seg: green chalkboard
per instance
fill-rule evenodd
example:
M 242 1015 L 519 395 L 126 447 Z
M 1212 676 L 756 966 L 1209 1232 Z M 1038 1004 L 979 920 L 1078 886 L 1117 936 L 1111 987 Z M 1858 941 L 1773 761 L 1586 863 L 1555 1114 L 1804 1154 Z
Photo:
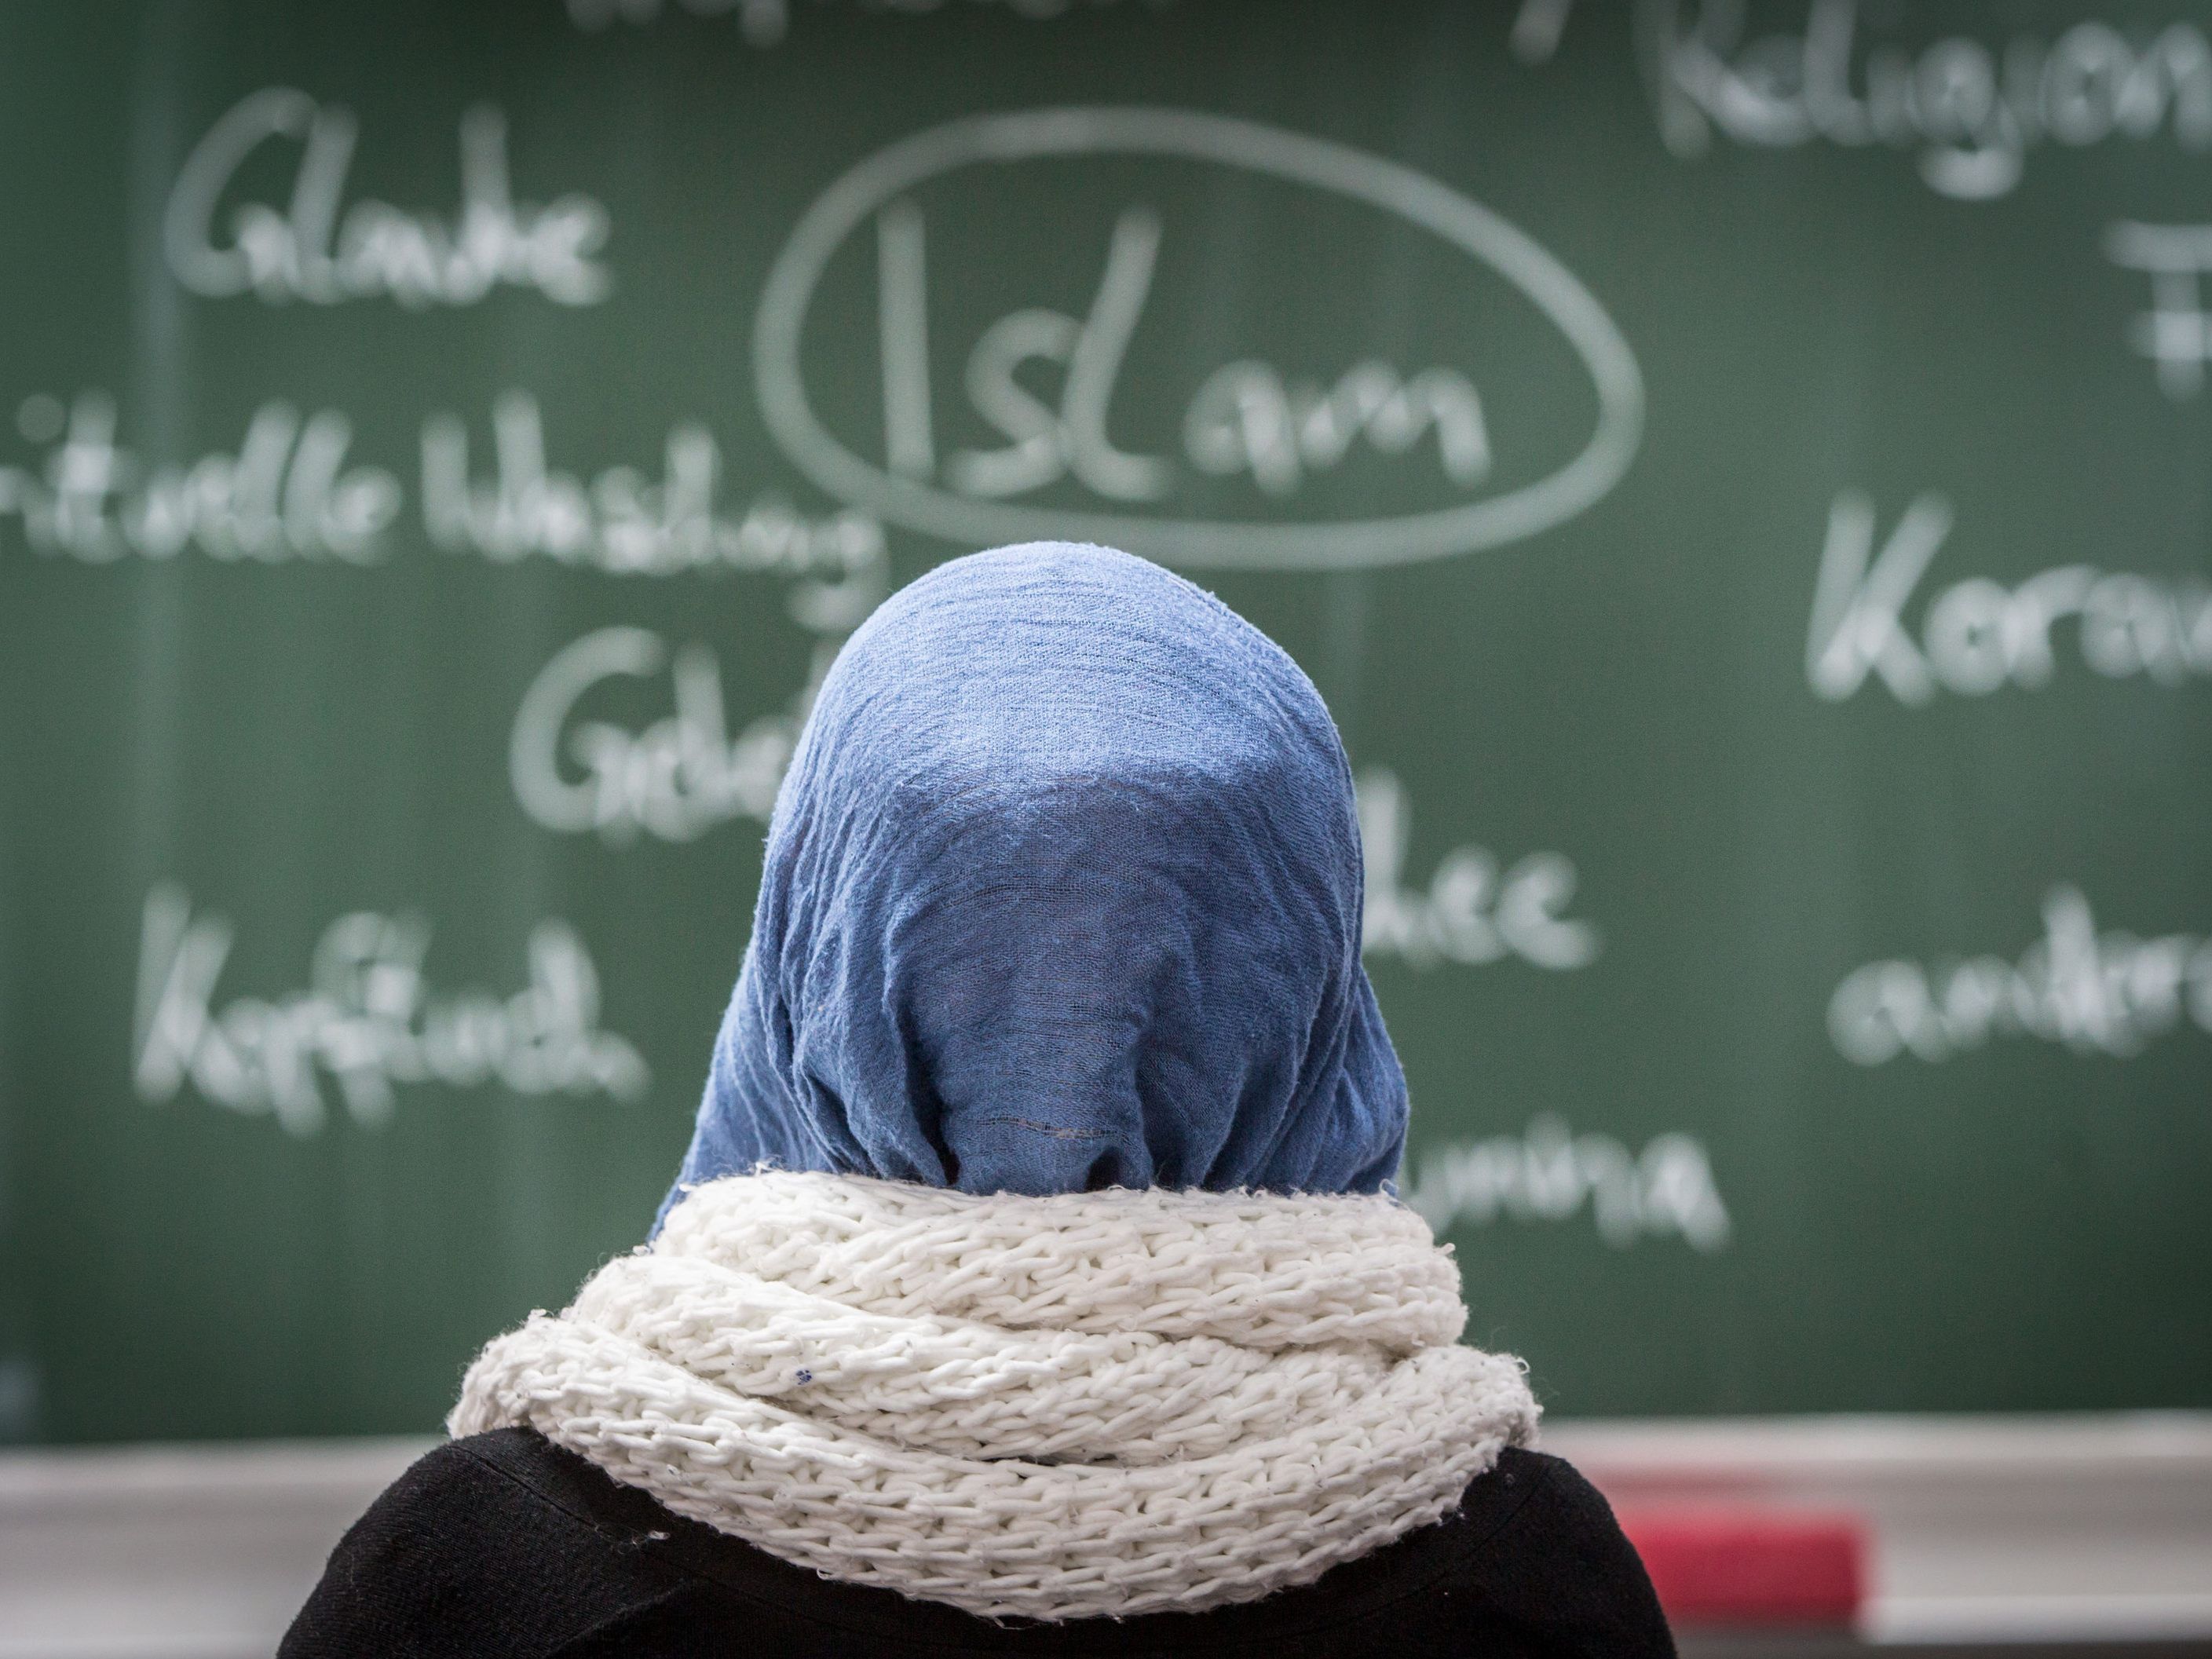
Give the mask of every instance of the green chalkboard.
M 477 1345 L 640 1237 L 678 1154 L 749 921 L 763 823 L 814 673 L 884 592 L 963 550 L 1043 534 L 1107 539 L 1183 568 L 1284 643 L 1330 698 L 1359 775 L 1369 868 L 1368 957 L 1416 1097 L 1404 1190 L 1459 1246 L 1479 1340 L 1523 1352 L 1552 1409 L 1573 1414 L 2212 1407 L 2212 12 L 2177 1 L 1313 4 L 1182 0 L 592 0 L 210 3 L 15 8 L 0 24 L 0 1435 L 24 1441 L 428 1431 Z

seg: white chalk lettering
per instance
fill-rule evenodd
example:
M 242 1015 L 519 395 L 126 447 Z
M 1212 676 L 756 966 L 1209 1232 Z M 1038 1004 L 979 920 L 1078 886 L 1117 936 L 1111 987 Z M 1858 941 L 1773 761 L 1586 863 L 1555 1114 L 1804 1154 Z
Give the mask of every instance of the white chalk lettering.
M 1415 1180 L 1401 1182 L 1405 1200 L 1441 1238 L 1460 1226 L 1489 1226 L 1501 1220 L 1564 1222 L 1588 1207 L 1602 1239 L 1616 1248 L 1626 1248 L 1649 1237 L 1679 1237 L 1701 1253 L 1717 1251 L 1729 1243 L 1731 1224 L 1702 1143 L 1683 1133 L 1662 1133 L 1636 1154 L 1613 1135 L 1571 1134 L 1563 1121 L 1548 1114 L 1534 1119 L 1525 1136 L 1506 1136 L 1423 1150 Z
M 811 698 L 836 648 L 832 639 L 817 645 L 811 675 L 787 708 L 752 720 L 734 739 L 730 737 L 719 665 L 711 650 L 695 642 L 672 652 L 662 637 L 642 629 L 617 626 L 594 630 L 556 653 L 532 682 L 521 702 L 510 734 L 508 773 L 518 802 L 534 823 L 562 834 L 597 833 L 611 844 L 627 845 L 640 831 L 667 842 L 686 842 L 738 817 L 767 821 Z M 635 734 L 607 721 L 577 720 L 577 708 L 597 686 L 614 678 L 648 678 L 666 669 L 672 676 L 675 713 Z M 564 757 L 581 770 L 580 777 L 563 775 Z
M 397 1085 L 432 1083 L 463 1089 L 496 1084 L 519 1094 L 642 1097 L 650 1082 L 646 1063 L 627 1040 L 599 1029 L 599 976 L 583 943 L 565 922 L 542 921 L 529 937 L 529 985 L 505 998 L 477 989 L 441 994 L 428 990 L 422 969 L 430 931 L 419 918 L 363 911 L 339 918 L 325 930 L 313 953 L 310 989 L 276 998 L 239 997 L 216 1009 L 216 988 L 234 941 L 232 922 L 211 911 L 196 914 L 184 889 L 165 882 L 149 893 L 143 915 L 133 1079 L 140 1098 L 158 1104 L 189 1086 L 209 1102 L 243 1114 L 270 1114 L 290 1133 L 309 1135 L 325 1127 L 328 1114 L 322 1078 L 333 1079 L 349 1117 L 367 1127 L 383 1127 L 394 1115 Z
M 2212 44 L 2196 21 L 2175 21 L 2152 33 L 2131 36 L 2101 21 L 2081 21 L 2051 41 L 2017 33 L 2000 45 L 1952 35 L 1914 49 L 1884 41 L 1861 51 L 1858 0 L 1808 0 L 1801 33 L 1764 33 L 1747 41 L 1743 0 L 1638 0 L 1635 26 L 1663 143 L 1679 157 L 1704 155 L 1715 132 L 1742 146 L 1782 149 L 1820 141 L 1845 148 L 1916 149 L 1926 185 L 1954 200 L 1987 200 L 2007 194 L 2021 182 L 2028 153 L 2046 143 L 2076 149 L 2118 139 L 2145 142 L 2166 134 L 2186 152 L 2212 147 Z
M 709 569 L 756 570 L 801 579 L 792 601 L 796 613 L 821 632 L 850 628 L 872 610 L 888 586 L 885 543 L 879 524 L 865 514 L 843 509 L 819 520 L 808 519 L 771 496 L 755 501 L 740 517 L 728 517 L 719 505 L 724 469 L 719 446 L 704 427 L 684 422 L 668 433 L 659 479 L 627 465 L 609 466 L 589 479 L 548 466 L 543 419 L 537 400 L 526 392 L 510 390 L 494 401 L 490 477 L 472 476 L 469 431 L 459 416 L 440 413 L 425 421 L 421 441 L 423 524 L 434 545 L 503 562 L 536 555 L 618 574 L 665 574 Z
M 64 431 L 39 468 L 0 466 L 0 516 L 16 515 L 31 549 L 98 563 L 130 556 L 164 560 L 191 546 L 216 559 L 273 562 L 331 557 L 360 565 L 382 557 L 381 537 L 402 505 L 398 480 L 380 468 L 347 466 L 353 428 L 345 416 L 327 409 L 306 416 L 282 400 L 265 401 L 253 414 L 235 453 L 217 452 L 185 465 L 150 465 L 116 444 L 114 403 L 100 392 L 85 392 L 70 406 Z M 58 401 L 36 393 L 24 403 L 18 425 L 30 436 L 46 436 Z
M 1403 871 L 1411 836 L 1411 810 L 1403 786 L 1394 773 L 1378 769 L 1361 773 L 1355 781 L 1366 876 L 1363 948 L 1369 956 L 1395 956 L 1419 969 L 1449 962 L 1477 966 L 1515 957 L 1540 967 L 1560 971 L 1587 967 L 1599 957 L 1602 939 L 1593 924 L 1562 915 L 1575 896 L 1578 877 L 1571 859 L 1553 851 L 1529 854 L 1503 872 L 1489 850 L 1472 844 L 1455 848 L 1440 861 L 1425 893 L 1404 886 Z
M 2087 901 L 2078 888 L 2063 884 L 2051 889 L 2044 902 L 2045 934 L 2014 962 L 1991 956 L 1924 964 L 1900 959 L 1870 963 L 1852 972 L 1836 988 L 1827 1011 L 1828 1030 L 1838 1052 L 1856 1064 L 1875 1066 L 1906 1053 L 1933 1063 L 1978 1048 L 1996 1036 L 2027 1036 L 2063 1045 L 2077 1053 L 2130 1056 L 2186 1020 L 2212 1032 L 2212 939 L 2179 933 L 2150 939 L 2098 931 Z
M 343 205 L 359 127 L 351 112 L 289 88 L 269 88 L 251 94 L 217 120 L 188 157 L 170 193 L 164 222 L 164 252 L 175 280 L 193 294 L 216 298 L 250 294 L 270 304 L 296 300 L 321 306 L 384 295 L 410 309 L 477 304 L 499 285 L 533 289 L 558 304 L 578 306 L 599 302 L 611 291 L 610 276 L 595 259 L 610 234 L 607 210 L 592 198 L 571 192 L 541 208 L 514 201 L 508 184 L 506 118 L 490 105 L 471 108 L 460 122 L 460 207 L 449 221 L 368 198 Z M 289 202 L 283 210 L 259 201 L 241 202 L 230 214 L 225 235 L 216 229 L 219 208 L 242 165 L 264 143 L 278 138 L 300 144 Z
M 2153 578 L 2071 564 L 2046 569 L 2010 586 L 1982 577 L 1963 580 L 1939 592 L 1927 603 L 1917 635 L 1905 624 L 1905 611 L 1953 525 L 1953 510 L 1944 497 L 1929 492 L 1914 500 L 1876 552 L 1875 505 L 1863 491 L 1846 489 L 1833 501 L 1816 585 L 1805 659 L 1808 684 L 1823 699 L 1842 702 L 1876 678 L 1902 703 L 1922 707 L 1942 690 L 1966 696 L 1986 696 L 2005 687 L 2034 689 L 2051 684 L 2057 668 L 2053 629 L 2062 622 L 2072 623 L 2083 659 L 2094 672 L 2113 679 L 2141 675 L 2169 688 L 2212 675 L 2212 584 L 2199 577 Z

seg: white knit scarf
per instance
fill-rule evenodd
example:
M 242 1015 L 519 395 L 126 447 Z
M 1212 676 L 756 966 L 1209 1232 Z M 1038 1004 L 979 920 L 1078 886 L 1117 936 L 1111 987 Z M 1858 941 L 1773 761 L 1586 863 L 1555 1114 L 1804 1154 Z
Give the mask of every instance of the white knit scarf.
M 668 1507 L 833 1579 L 879 1585 L 985 1615 L 1059 1619 L 1209 1608 L 1303 1583 L 1448 1514 L 1504 1446 L 1530 1439 L 1538 1415 L 1518 1361 L 1455 1345 L 1465 1322 L 1455 1263 L 1415 1213 L 1390 1199 L 1118 1190 L 1054 1197 L 980 1196 L 862 1178 L 768 1172 L 706 1183 L 676 1206 L 653 1246 L 606 1265 L 561 1316 L 538 1315 L 488 1346 L 470 1370 L 447 1428 L 454 1436 L 526 1424 Z

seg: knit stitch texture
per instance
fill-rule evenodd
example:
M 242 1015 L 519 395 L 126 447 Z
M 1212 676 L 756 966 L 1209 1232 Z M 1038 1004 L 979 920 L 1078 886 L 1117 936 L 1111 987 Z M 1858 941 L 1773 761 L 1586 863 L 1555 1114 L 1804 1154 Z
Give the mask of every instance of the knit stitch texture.
M 674 1208 L 653 1246 L 608 1264 L 560 1316 L 538 1315 L 489 1345 L 471 1369 L 447 1427 L 455 1437 L 526 1425 L 684 1514 L 835 1579 L 878 1585 L 984 1615 L 1053 1620 L 1218 1607 L 1304 1583 L 1447 1514 L 1504 1447 L 1531 1440 L 1538 1415 L 1518 1360 L 1455 1345 L 1466 1319 L 1455 1265 L 1416 1214 L 1389 1198 L 1115 1189 L 1041 1197 L 972 1194 L 855 1176 L 764 1172 L 701 1185 Z

